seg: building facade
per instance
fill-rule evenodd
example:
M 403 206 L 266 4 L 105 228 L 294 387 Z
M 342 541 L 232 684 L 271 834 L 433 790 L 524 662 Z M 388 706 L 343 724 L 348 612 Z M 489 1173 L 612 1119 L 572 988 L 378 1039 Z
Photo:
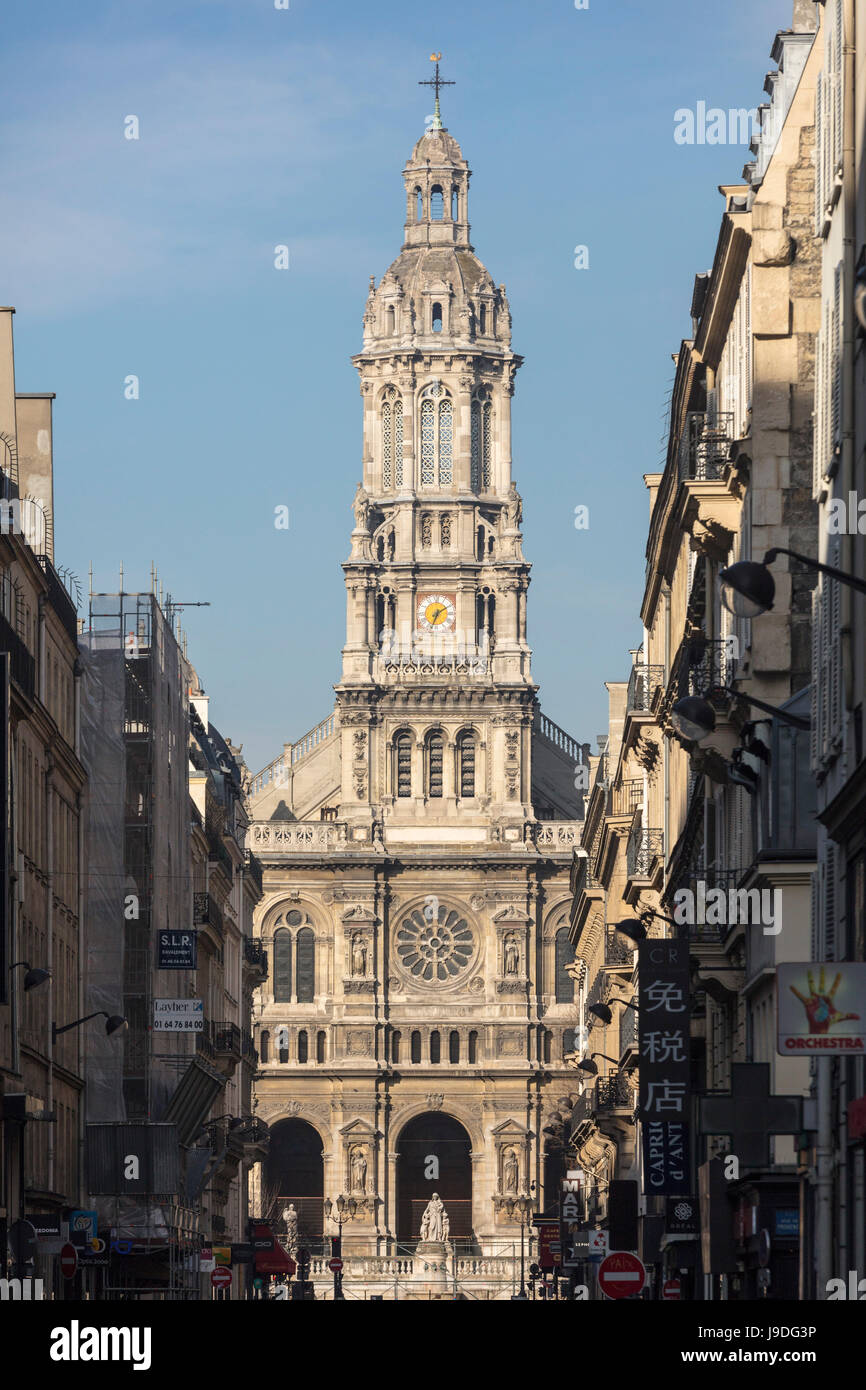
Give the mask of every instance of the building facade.
M 352 1216 L 343 1226 L 344 1255 L 411 1258 L 426 1201 L 437 1190 L 446 1204 L 454 1248 L 486 1273 L 488 1293 L 510 1277 L 519 1229 L 515 1198 L 525 1191 L 538 1209 L 550 1187 L 543 1129 L 574 1083 L 562 1059 L 572 1047 L 574 982 L 568 972 L 569 862 L 581 825 L 586 750 L 540 713 L 527 636 L 528 565 L 520 544 L 522 504 L 511 474 L 510 411 L 516 371 L 508 299 L 475 254 L 468 235 L 468 165 L 438 116 L 404 167 L 406 217 L 403 250 L 366 299 L 362 350 L 355 358 L 363 403 L 363 478 L 356 491 L 350 556 L 345 565 L 347 630 L 334 712 L 252 781 L 250 847 L 264 864 L 264 893 L 255 928 L 271 962 L 257 1017 L 257 1112 L 272 1128 L 271 1155 L 258 1199 L 261 1216 L 296 1206 L 307 1243 L 337 1230 L 323 1218 L 323 1199 L 352 1198 Z

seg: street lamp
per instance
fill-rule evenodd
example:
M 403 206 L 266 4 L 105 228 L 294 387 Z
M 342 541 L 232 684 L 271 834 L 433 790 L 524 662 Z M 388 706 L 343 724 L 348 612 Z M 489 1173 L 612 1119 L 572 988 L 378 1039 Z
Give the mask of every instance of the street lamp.
M 677 732 L 689 740 L 700 742 L 714 732 L 716 721 L 715 711 L 707 698 L 698 696 L 685 696 L 675 703 L 671 712 L 671 720 Z M 726 693 L 737 697 L 791 726 L 807 731 L 812 727 L 809 719 L 771 705 L 748 693 L 737 690 L 730 686 L 722 685 L 712 687 L 712 693 Z
M 516 1199 L 515 1207 L 519 1214 L 521 1235 L 520 1264 L 520 1291 L 516 1298 L 525 1301 L 529 1301 L 525 1286 L 525 1232 L 532 1206 L 532 1199 L 528 1194 L 524 1193 Z
M 623 920 L 612 924 L 613 930 L 623 935 L 636 944 L 647 938 L 647 929 L 644 923 L 635 919 L 623 919 Z
M 357 1210 L 357 1203 L 355 1198 L 351 1197 L 347 1198 L 340 1192 L 333 1204 L 330 1198 L 326 1198 L 323 1205 L 326 1218 L 334 1221 L 338 1228 L 339 1255 L 342 1259 L 342 1226 L 354 1217 Z M 344 1301 L 341 1287 L 343 1273 L 339 1270 L 334 1270 L 334 1301 Z M 332 1256 L 334 1253 L 332 1239 Z
M 740 561 L 719 572 L 720 595 L 722 603 L 733 614 L 746 618 L 758 617 L 772 608 L 775 594 L 775 582 L 767 567 L 781 554 L 790 556 L 808 567 L 848 585 L 861 593 L 866 593 L 866 581 L 839 569 L 783 547 L 773 547 L 766 552 L 763 561 Z
M 106 1035 L 110 1036 L 119 1031 L 128 1029 L 128 1021 L 124 1016 L 116 1015 L 109 1015 L 105 1010 L 99 1010 L 60 1027 L 52 1022 L 52 1045 L 56 1042 L 58 1036 L 79 1026 L 93 1018 L 100 1016 L 105 1017 L 106 1021 L 105 1028 Z
M 42 984 L 51 978 L 51 972 L 43 968 L 31 968 L 30 963 L 24 960 L 11 964 L 10 971 L 20 967 L 26 967 L 26 973 L 23 980 L 23 988 L 25 992 Z
M 588 1012 L 592 1014 L 606 1025 L 612 1024 L 613 1016 L 610 1008 L 607 1004 L 597 1003 L 588 1006 Z M 637 1006 L 631 1001 L 615 996 L 611 1001 L 621 1003 L 626 1007 L 631 1008 L 638 1012 Z
M 598 1075 L 598 1067 L 593 1059 L 598 1056 L 618 1067 L 620 1061 L 600 1052 L 596 1052 L 578 1062 L 577 1067 L 589 1075 L 594 1076 Z

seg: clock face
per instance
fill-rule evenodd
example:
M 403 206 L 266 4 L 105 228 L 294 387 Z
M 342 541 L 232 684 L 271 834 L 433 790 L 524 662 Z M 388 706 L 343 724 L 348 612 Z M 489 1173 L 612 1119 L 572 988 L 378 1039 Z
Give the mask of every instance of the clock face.
M 438 593 L 419 594 L 417 610 L 417 626 L 421 631 L 450 631 L 454 626 L 456 615 L 454 595 Z

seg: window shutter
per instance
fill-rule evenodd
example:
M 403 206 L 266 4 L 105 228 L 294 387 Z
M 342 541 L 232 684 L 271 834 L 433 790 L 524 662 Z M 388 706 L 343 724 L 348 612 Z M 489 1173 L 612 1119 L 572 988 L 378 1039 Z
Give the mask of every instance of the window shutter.
M 815 167 L 814 200 L 815 234 L 821 236 L 823 220 L 824 174 L 823 167 L 824 135 L 823 104 L 823 94 L 825 82 L 825 72 L 818 72 L 815 102 L 815 128 L 814 161 Z
M 843 129 L 843 113 L 842 109 L 843 91 L 842 75 L 843 71 L 842 53 L 843 45 L 843 11 L 842 0 L 836 0 L 834 7 L 833 59 L 832 63 L 833 77 L 832 99 L 833 103 L 833 128 L 832 167 L 829 172 L 830 180 L 834 182 L 842 161 Z
M 813 477 L 812 494 L 814 500 L 820 500 L 824 492 L 823 483 L 823 460 L 822 451 L 825 407 L 824 384 L 824 355 L 827 347 L 823 321 L 817 336 L 816 351 L 812 446 L 813 454 Z
M 820 870 L 815 870 L 811 875 L 811 926 L 810 949 L 810 959 L 814 961 L 819 959 L 818 947 L 821 937 L 820 915 L 821 911 Z
M 821 592 L 816 588 L 812 593 L 812 670 L 810 743 L 811 763 L 813 772 L 818 770 L 821 746 L 821 704 L 822 682 L 821 659 Z
M 830 477 L 835 472 L 841 443 L 841 424 L 842 362 L 841 339 L 842 303 L 841 305 L 843 268 L 841 260 L 834 271 L 834 293 L 831 317 L 830 348 L 831 355 L 830 372 L 830 391 L 831 411 L 830 432 L 828 454 L 825 470 Z
M 841 588 L 838 581 L 831 579 L 827 605 L 830 609 L 830 649 L 828 655 L 830 670 L 830 685 L 829 736 L 831 747 L 830 752 L 839 739 L 841 720 Z M 832 564 L 838 568 L 840 563 L 841 538 L 835 537 L 832 548 Z
M 823 949 L 822 954 L 829 960 L 836 960 L 836 876 L 835 865 L 836 851 L 834 843 L 828 839 L 825 843 L 825 888 L 824 899 L 825 907 L 824 916 Z

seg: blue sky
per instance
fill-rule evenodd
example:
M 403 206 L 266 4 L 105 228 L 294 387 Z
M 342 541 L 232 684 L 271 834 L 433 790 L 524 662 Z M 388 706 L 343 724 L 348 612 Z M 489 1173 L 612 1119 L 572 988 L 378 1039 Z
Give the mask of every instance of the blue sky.
M 428 53 L 443 51 L 443 116 L 473 169 L 469 208 L 476 251 L 511 299 L 514 349 L 525 357 L 514 399 L 514 475 L 524 498 L 524 551 L 534 565 L 529 608 L 533 666 L 545 712 L 584 742 L 606 729 L 606 680 L 623 678 L 638 640 L 648 508 L 642 475 L 658 468 L 672 353 L 688 330 L 693 275 L 711 265 L 722 207 L 716 185 L 739 181 L 746 147 L 675 144 L 674 111 L 681 107 L 758 105 L 774 32 L 790 24 L 791 0 L 593 0 L 581 11 L 571 1 L 417 5 L 298 0 L 279 12 L 270 0 L 141 0 L 76 6 L 54 0 L 6 0 L 0 172 L 5 201 L 0 238 L 0 302 L 15 305 L 17 390 L 55 390 L 56 559 L 98 590 L 116 589 L 121 560 L 127 589 L 148 588 L 152 561 L 175 599 L 211 601 L 185 614 L 191 655 L 211 700 L 211 717 L 257 770 L 331 710 L 346 616 L 340 563 L 348 556 L 352 498 L 360 473 L 362 411 L 351 353 L 358 351 L 369 275 L 379 278 L 400 249 L 405 201 L 400 173 L 430 109 Z M 273 269 L 273 247 L 290 246 L 291 270 Z M 574 530 L 574 506 L 590 507 L 590 530 Z M 274 507 L 290 507 L 290 530 L 274 529 Z M 124 378 L 140 377 L 140 400 L 124 399 Z M 140 140 L 124 139 L 124 117 L 139 117 Z M 574 269 L 574 246 L 589 247 L 589 269 Z

